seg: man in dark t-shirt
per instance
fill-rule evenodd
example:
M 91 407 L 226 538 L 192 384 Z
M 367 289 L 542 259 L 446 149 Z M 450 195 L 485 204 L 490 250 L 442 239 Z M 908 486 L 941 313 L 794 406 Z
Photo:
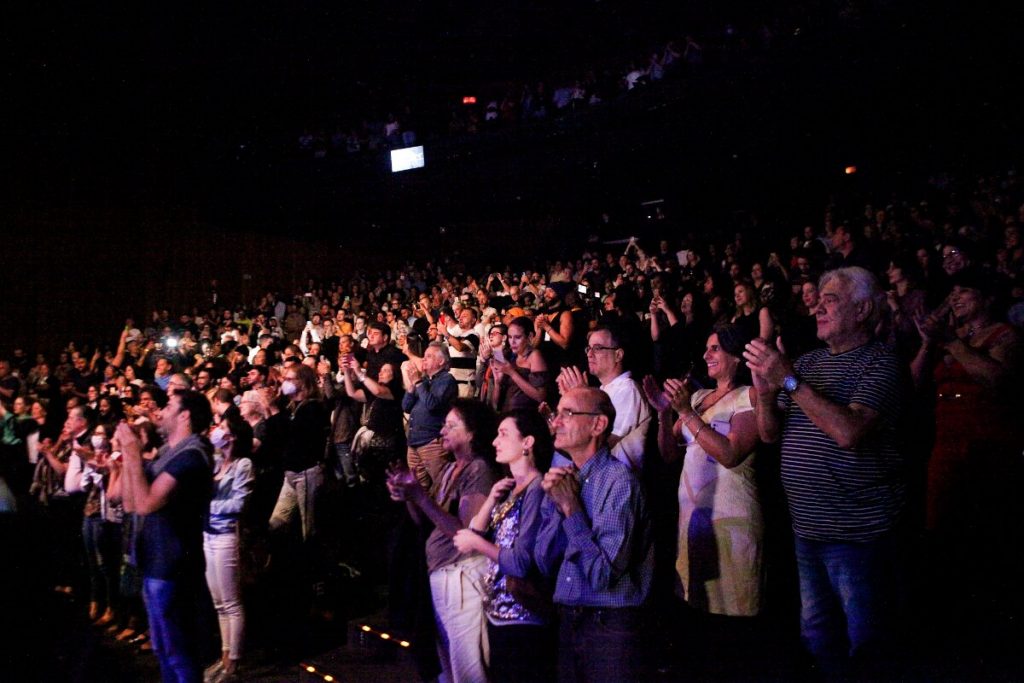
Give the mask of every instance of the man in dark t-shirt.
M 199 651 L 203 638 L 200 627 L 202 613 L 211 607 L 204 576 L 203 531 L 212 492 L 212 462 L 210 445 L 200 435 L 208 429 L 212 419 L 210 405 L 204 396 L 194 391 L 182 391 L 174 394 L 160 413 L 158 429 L 167 438 L 156 459 L 144 469 L 139 438 L 126 422 L 118 426 L 116 436 L 123 455 L 125 510 L 143 515 L 137 548 L 139 569 L 143 577 L 143 593 L 149 618 L 151 640 L 165 680 L 198 681 L 203 678 Z

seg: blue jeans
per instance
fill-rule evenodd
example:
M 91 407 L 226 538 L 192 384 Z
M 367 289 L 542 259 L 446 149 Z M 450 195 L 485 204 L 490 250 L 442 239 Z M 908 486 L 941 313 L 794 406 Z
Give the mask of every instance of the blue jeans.
M 143 594 L 149 619 L 151 644 L 159 662 L 163 683 L 197 683 L 203 680 L 203 674 L 200 656 L 200 640 L 199 591 L 187 581 L 176 581 L 148 578 L 143 578 Z
M 336 479 L 344 483 L 348 486 L 354 486 L 359 483 L 359 478 L 351 451 L 351 442 L 334 443 L 337 458 L 334 474 Z
M 883 653 L 892 647 L 891 637 L 894 617 L 897 611 L 897 586 L 899 574 L 896 535 L 892 532 L 870 542 L 852 543 L 811 541 L 795 536 L 795 544 L 801 599 L 801 635 L 805 645 L 825 671 L 840 671 L 848 667 L 852 659 L 861 661 L 880 660 Z

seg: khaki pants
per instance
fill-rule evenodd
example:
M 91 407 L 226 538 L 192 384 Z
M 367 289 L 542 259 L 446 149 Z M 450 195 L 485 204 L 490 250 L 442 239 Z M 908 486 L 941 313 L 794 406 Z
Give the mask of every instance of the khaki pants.
M 435 439 L 417 447 L 409 446 L 407 452 L 407 462 L 409 469 L 413 472 L 421 486 L 428 490 L 433 482 L 437 480 L 441 472 L 450 459 L 442 444 L 442 439 L 439 437 Z

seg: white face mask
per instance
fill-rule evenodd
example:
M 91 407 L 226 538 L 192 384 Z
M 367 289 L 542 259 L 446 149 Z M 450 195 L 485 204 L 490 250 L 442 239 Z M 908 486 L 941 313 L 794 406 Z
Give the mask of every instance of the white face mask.
M 91 438 L 91 443 L 94 450 L 97 450 L 103 448 L 107 440 L 102 436 L 97 435 L 93 435 Z
M 296 394 L 298 389 L 297 385 L 294 381 L 289 379 L 290 380 L 284 380 L 281 385 L 281 391 L 282 395 L 287 396 L 292 396 Z
M 210 432 L 210 440 L 213 446 L 218 449 L 223 449 L 228 444 L 229 440 L 228 433 L 222 427 L 217 427 Z

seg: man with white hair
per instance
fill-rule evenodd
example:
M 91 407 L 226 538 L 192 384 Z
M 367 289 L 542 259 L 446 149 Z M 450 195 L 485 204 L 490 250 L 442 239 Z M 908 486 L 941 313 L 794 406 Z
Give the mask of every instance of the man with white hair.
M 845 675 L 852 664 L 879 664 L 892 645 L 898 550 L 898 527 L 905 500 L 904 463 L 897 446 L 897 426 L 901 405 L 901 375 L 898 360 L 892 350 L 874 338 L 874 329 L 885 300 L 873 275 L 859 266 L 828 271 L 820 280 L 820 300 L 815 310 L 818 336 L 827 347 L 808 352 L 792 364 L 783 354 L 758 339 L 749 343 L 744 356 L 753 375 L 757 398 L 755 408 L 761 439 L 769 443 L 781 440 L 781 474 L 793 524 L 801 597 L 801 634 L 807 647 L 829 675 Z
M 402 365 L 406 391 L 402 400 L 403 411 L 409 414 L 409 429 L 407 459 L 409 468 L 416 476 L 421 485 L 427 488 L 438 478 L 447 460 L 440 433 L 445 418 L 452 402 L 458 395 L 458 385 L 449 370 L 450 358 L 443 344 L 436 342 L 430 344 L 424 352 L 421 372 L 411 363 Z

